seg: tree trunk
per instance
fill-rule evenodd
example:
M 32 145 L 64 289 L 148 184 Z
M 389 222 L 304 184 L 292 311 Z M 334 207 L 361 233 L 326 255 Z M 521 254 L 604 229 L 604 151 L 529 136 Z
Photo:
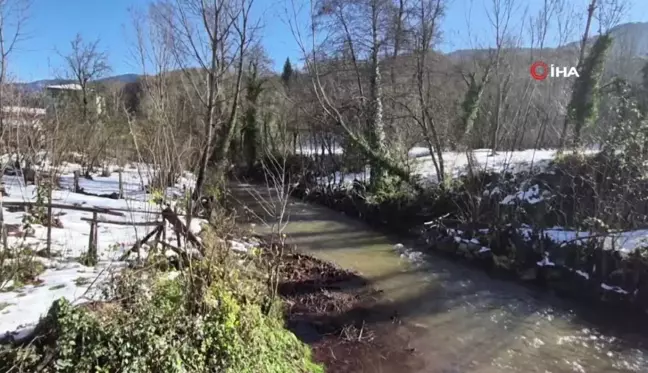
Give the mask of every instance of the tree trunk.
M 215 175 L 216 179 L 220 181 L 225 175 L 228 161 L 227 156 L 233 138 L 234 138 L 236 131 L 240 97 L 245 45 L 246 43 L 245 32 L 243 32 L 239 53 L 239 58 L 237 66 L 237 73 L 236 82 L 231 109 L 230 116 L 218 141 L 214 156 L 215 156 L 216 166 Z
M 381 75 L 379 63 L 378 19 L 378 14 L 377 3 L 372 3 L 372 44 L 371 65 L 372 67 L 370 81 L 370 124 L 369 128 L 370 134 L 370 144 L 375 151 L 382 159 L 387 157 L 385 146 L 385 137 L 383 117 L 382 86 Z M 385 171 L 380 162 L 371 162 L 371 177 L 370 184 L 374 190 L 381 188 L 385 180 Z
M 372 101 L 371 106 L 372 110 L 371 129 L 372 148 L 383 157 L 387 157 L 385 149 L 385 138 L 383 116 L 382 94 L 380 70 L 376 59 L 374 72 L 371 83 Z M 385 171 L 381 165 L 382 162 L 371 162 L 371 183 L 372 187 L 379 188 L 383 185 L 385 177 Z
M 214 136 L 214 130 L 216 125 L 214 115 L 215 101 L 218 85 L 216 77 L 217 61 L 217 45 L 212 44 L 210 71 L 208 73 L 208 91 L 207 104 L 204 115 L 205 131 L 205 137 L 202 152 L 200 159 L 198 172 L 195 187 L 192 196 L 193 200 L 198 200 L 201 196 L 206 177 L 208 165 L 209 157 L 211 153 L 212 144 L 212 140 Z
M 577 64 L 577 68 L 580 75 L 582 72 L 582 65 L 585 57 L 585 53 L 587 41 L 589 37 L 589 33 L 594 12 L 596 8 L 596 0 L 592 0 L 588 8 L 588 14 L 586 22 L 586 26 L 581 41 L 579 54 L 579 58 Z M 569 112 L 565 116 L 559 142 L 559 146 L 558 153 L 562 152 L 566 143 L 568 128 L 571 120 Z

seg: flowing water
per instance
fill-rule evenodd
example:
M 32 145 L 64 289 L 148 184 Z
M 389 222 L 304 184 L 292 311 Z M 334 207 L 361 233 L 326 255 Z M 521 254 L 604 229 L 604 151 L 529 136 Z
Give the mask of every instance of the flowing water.
M 402 247 L 397 240 L 378 233 L 361 223 L 329 209 L 291 200 L 287 215 L 289 222 L 284 231 L 299 250 L 348 269 L 355 270 L 371 281 L 376 288 L 383 290 L 383 301 L 398 309 L 398 316 L 409 329 L 409 344 L 425 362 L 425 367 L 419 372 L 440 373 L 496 372 L 545 373 L 572 372 L 588 373 L 648 372 L 648 336 L 642 336 L 640 332 L 619 334 L 601 326 L 600 322 L 585 321 L 583 310 L 575 311 L 575 305 L 514 283 L 493 279 L 481 271 L 431 255 Z M 258 212 L 262 210 L 259 201 L 271 200 L 266 189 L 240 184 L 233 187 L 233 197 Z M 269 229 L 260 224 L 254 228 L 259 232 Z

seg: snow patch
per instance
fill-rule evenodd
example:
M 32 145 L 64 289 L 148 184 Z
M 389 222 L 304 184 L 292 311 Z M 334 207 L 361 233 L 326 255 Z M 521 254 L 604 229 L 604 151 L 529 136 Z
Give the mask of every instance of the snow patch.
M 620 287 L 616 286 L 611 286 L 604 283 L 601 283 L 601 288 L 607 291 L 612 291 L 617 293 L 626 295 L 628 292 Z
M 588 273 L 585 272 L 580 270 L 577 270 L 574 272 L 586 279 L 589 280 L 590 277 Z
M 535 204 L 540 202 L 544 199 L 540 193 L 540 188 L 538 184 L 536 184 L 525 190 L 519 191 L 514 194 L 507 196 L 499 203 L 505 205 L 510 205 L 518 203 L 520 201 L 525 202 L 531 204 Z
M 116 216 L 99 214 L 99 219 L 122 222 L 126 225 L 98 224 L 97 252 L 99 261 L 97 267 L 86 267 L 78 263 L 78 259 L 88 251 L 90 224 L 81 218 L 91 219 L 94 213 L 54 208 L 52 214 L 62 222 L 62 228 L 51 228 L 51 252 L 57 255 L 54 259 L 36 258 L 46 266 L 46 270 L 38 276 L 38 283 L 7 291 L 9 284 L 5 284 L 5 291 L 0 292 L 0 303 L 5 306 L 0 312 L 0 338 L 8 333 L 16 338 L 27 335 L 56 299 L 65 298 L 74 304 L 78 304 L 97 299 L 100 294 L 98 288 L 124 268 L 128 264 L 117 260 L 154 227 L 134 226 L 129 223 L 159 221 L 161 207 L 150 201 L 151 195 L 142 190 L 142 184 L 146 184 L 153 172 L 141 165 L 123 170 L 122 175 L 124 198 L 120 200 L 80 194 L 72 191 L 73 177 L 72 172 L 81 168 L 74 164 L 63 164 L 60 184 L 64 189 L 52 191 L 52 202 L 57 204 L 104 208 L 111 210 L 122 210 L 123 216 Z M 36 186 L 25 185 L 22 176 L 3 175 L 2 180 L 8 195 L 2 198 L 4 202 L 36 202 Z M 119 174 L 113 173 L 110 177 L 93 176 L 93 181 L 81 177 L 78 184 L 87 192 L 97 194 L 110 194 L 119 192 Z M 33 235 L 24 238 L 13 235 L 8 237 L 8 245 L 12 248 L 29 246 L 34 252 L 46 247 L 47 227 L 33 223 Z M 168 197 L 180 196 L 193 185 L 193 175 L 185 173 L 178 184 L 165 191 Z M 10 211 L 5 207 L 3 211 L 5 224 L 22 227 L 24 211 Z M 193 233 L 198 233 L 205 221 L 200 219 L 193 219 L 189 228 Z M 172 227 L 166 226 L 167 241 L 175 237 Z M 143 258 L 147 252 L 140 252 Z M 45 161 L 44 169 L 49 168 Z

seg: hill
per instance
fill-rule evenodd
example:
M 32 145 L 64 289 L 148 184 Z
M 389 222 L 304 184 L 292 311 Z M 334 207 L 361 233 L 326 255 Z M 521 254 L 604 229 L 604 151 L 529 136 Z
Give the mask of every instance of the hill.
M 22 89 L 29 93 L 37 93 L 42 91 L 48 86 L 61 84 L 74 83 L 74 80 L 64 79 L 46 79 L 25 83 L 15 83 L 12 85 L 19 89 Z M 99 79 L 94 82 L 99 83 L 108 84 L 115 83 L 122 84 L 135 83 L 140 77 L 140 75 L 134 74 L 123 74 L 121 75 L 111 76 Z

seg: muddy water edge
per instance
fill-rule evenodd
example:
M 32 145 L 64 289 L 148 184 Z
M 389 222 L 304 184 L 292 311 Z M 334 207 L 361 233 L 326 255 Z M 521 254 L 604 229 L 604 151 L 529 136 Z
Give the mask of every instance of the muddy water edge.
M 641 332 L 644 328 L 629 326 L 620 331 L 602 325 L 614 325 L 616 321 L 602 323 L 590 321 L 597 318 L 584 317 L 579 306 L 538 291 L 513 283 L 492 278 L 483 272 L 435 255 L 407 248 L 407 243 L 372 230 L 365 224 L 328 209 L 292 199 L 288 207 L 288 224 L 284 231 L 299 251 L 361 274 L 373 288 L 382 292 L 366 317 L 373 327 L 390 334 L 400 349 L 410 352 L 407 357 L 400 353 L 383 357 L 382 362 L 362 371 L 381 372 L 462 373 L 475 372 L 537 372 L 541 373 L 576 372 L 582 373 L 648 372 L 648 336 Z M 270 200 L 268 189 L 247 184 L 235 184 L 230 187 L 237 205 L 246 205 L 259 216 L 268 221 L 258 200 Z M 266 233 L 268 228 L 259 223 L 254 229 L 261 234 Z M 405 244 L 405 249 L 397 249 L 398 242 Z

